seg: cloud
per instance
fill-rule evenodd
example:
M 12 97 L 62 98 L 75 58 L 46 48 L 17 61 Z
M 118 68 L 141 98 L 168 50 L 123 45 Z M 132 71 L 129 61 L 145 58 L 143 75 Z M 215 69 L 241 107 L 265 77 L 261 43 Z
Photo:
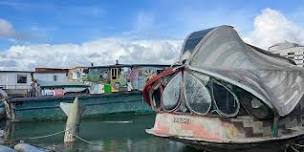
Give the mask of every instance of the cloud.
M 142 12 L 138 13 L 138 14 L 134 23 L 134 29 L 140 32 L 150 30 L 154 28 L 155 24 L 155 18 L 154 14 L 147 12 Z
M 252 32 L 247 36 L 243 39 L 247 42 L 260 47 L 266 49 L 270 46 L 276 43 L 287 41 L 294 42 L 302 44 L 304 44 L 304 28 L 289 20 L 280 12 L 279 11 L 268 8 L 263 10 L 262 10 L 261 14 L 255 17 L 254 24 L 254 28 Z
M 36 37 L 35 35 L 27 33 L 24 33 L 17 31 L 16 30 L 12 24 L 8 21 L 0 18 L 0 38 L 3 38 L 11 42 L 16 43 L 22 42 L 33 38 Z
M 0 38 L 3 37 L 14 37 L 16 33 L 14 29 L 14 28 L 11 23 L 5 20 L 0 18 Z
M 0 69 L 21 70 L 31 70 L 35 67 L 60 67 L 85 66 L 89 66 L 92 61 L 96 65 L 114 64 L 116 59 L 118 59 L 120 63 L 143 63 L 166 64 L 171 64 L 177 60 L 181 44 L 181 41 L 173 40 L 132 40 L 116 38 L 106 38 L 87 42 L 80 44 L 47 44 L 25 45 L 16 45 L 3 52 L 0 52 Z
M 166 39 L 155 39 L 143 38 L 140 40 L 131 40 L 132 36 L 123 38 L 121 37 L 106 38 L 85 42 L 78 44 L 74 43 L 54 44 L 49 44 L 45 43 L 41 44 L 14 45 L 0 53 L 0 69 L 32 70 L 35 67 L 58 67 L 89 66 L 92 61 L 96 65 L 114 64 L 116 59 L 121 63 L 146 63 L 171 64 L 177 60 L 182 43 L 182 40 Z M 272 44 L 280 42 L 289 41 L 304 44 L 304 28 L 303 28 L 290 20 L 279 11 L 268 8 L 261 11 L 254 19 L 253 31 L 245 32 L 250 34 L 243 36 L 244 40 L 249 43 L 266 49 Z M 134 28 L 133 35 L 144 32 L 147 33 L 153 29 L 155 24 L 155 19 L 153 14 L 143 13 L 138 15 L 134 24 Z M 8 22 L 2 19 L 0 22 L 0 36 L 5 37 L 12 36 L 15 31 L 13 26 Z
M 123 35 L 128 37 L 131 38 L 151 38 L 159 37 L 159 35 L 161 35 L 157 29 L 159 28 L 159 26 L 155 21 L 155 15 L 154 13 L 142 11 L 142 12 L 137 13 L 137 14 L 133 21 L 132 20 L 131 28 L 132 29 L 122 33 Z

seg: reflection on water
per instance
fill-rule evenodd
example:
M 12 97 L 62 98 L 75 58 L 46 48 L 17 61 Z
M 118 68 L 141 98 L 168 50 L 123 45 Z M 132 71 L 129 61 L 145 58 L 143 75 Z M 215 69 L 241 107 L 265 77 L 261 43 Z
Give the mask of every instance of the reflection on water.
M 145 129 L 153 127 L 154 115 L 138 116 L 133 116 L 125 115 L 123 116 L 113 116 L 104 118 L 87 120 L 82 121 L 80 127 L 80 132 L 79 136 L 86 140 L 85 142 L 78 140 L 70 151 L 88 151 L 92 152 L 96 151 L 111 152 L 160 152 L 166 151 L 171 152 L 194 152 L 195 150 L 180 143 L 154 137 L 145 133 Z M 65 121 L 55 121 L 53 122 L 18 123 L 2 122 L 1 128 L 5 130 L 5 134 L 4 139 L 6 143 L 13 143 L 23 139 L 25 143 L 37 145 L 42 147 L 46 147 L 60 151 L 64 150 L 63 138 L 64 134 L 63 133 L 49 137 L 38 139 L 33 139 L 35 137 L 52 134 L 61 131 L 65 129 Z

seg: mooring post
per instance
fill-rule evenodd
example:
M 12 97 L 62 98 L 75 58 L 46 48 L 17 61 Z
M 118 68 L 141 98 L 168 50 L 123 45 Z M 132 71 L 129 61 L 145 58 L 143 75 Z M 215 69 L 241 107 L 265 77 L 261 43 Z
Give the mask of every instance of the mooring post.
M 78 101 L 78 97 L 76 97 L 70 107 L 67 113 L 67 117 L 66 128 L 64 139 L 64 143 L 69 144 L 75 141 L 76 140 L 76 136 L 78 136 L 80 123 L 80 119 L 82 111 L 81 109 Z

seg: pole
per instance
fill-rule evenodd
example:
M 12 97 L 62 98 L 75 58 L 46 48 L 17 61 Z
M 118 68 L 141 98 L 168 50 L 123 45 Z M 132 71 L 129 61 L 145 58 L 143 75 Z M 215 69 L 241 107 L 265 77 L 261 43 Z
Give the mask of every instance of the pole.
M 78 97 L 76 97 L 73 102 L 71 106 L 67 116 L 68 116 L 66 124 L 66 129 L 64 139 L 64 143 L 71 143 L 75 141 L 76 140 L 76 136 L 78 136 L 80 123 L 81 111 L 80 106 L 78 101 Z

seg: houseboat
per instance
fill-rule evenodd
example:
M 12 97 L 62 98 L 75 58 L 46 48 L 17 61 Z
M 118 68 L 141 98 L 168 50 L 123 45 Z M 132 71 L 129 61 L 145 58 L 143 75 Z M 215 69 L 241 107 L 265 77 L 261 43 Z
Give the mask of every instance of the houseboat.
M 274 152 L 283 151 L 289 148 L 295 151 L 304 151 L 302 144 L 304 133 L 304 69 L 296 66 L 292 60 L 268 52 L 244 42 L 239 36 L 232 26 L 220 26 L 217 27 L 195 32 L 189 35 L 185 41 L 182 49 L 179 61 L 181 65 L 173 68 L 169 68 L 147 82 L 143 92 L 145 100 L 157 113 L 155 121 L 154 127 L 146 130 L 147 133 L 158 137 L 167 138 L 185 143 L 200 149 L 219 152 L 224 151 L 243 151 L 250 152 L 263 151 Z
M 40 68 L 38 72 L 34 72 L 32 87 L 28 92 L 32 92 L 28 96 L 20 97 L 14 97 L 2 98 L 2 100 L 5 104 L 6 114 L 7 118 L 15 122 L 26 121 L 40 121 L 65 119 L 66 115 L 60 107 L 60 103 L 69 103 L 73 102 L 74 98 L 78 97 L 80 105 L 85 109 L 81 117 L 85 118 L 98 117 L 102 115 L 125 113 L 145 114 L 152 112 L 151 108 L 144 103 L 141 92 L 145 82 L 151 77 L 161 72 L 165 68 L 170 66 L 168 65 L 153 65 L 139 64 L 135 65 L 121 64 L 116 64 L 116 65 L 92 67 L 82 70 L 86 74 L 78 74 L 83 77 L 80 82 L 75 80 L 71 81 L 68 80 L 69 77 L 68 70 L 42 69 Z

